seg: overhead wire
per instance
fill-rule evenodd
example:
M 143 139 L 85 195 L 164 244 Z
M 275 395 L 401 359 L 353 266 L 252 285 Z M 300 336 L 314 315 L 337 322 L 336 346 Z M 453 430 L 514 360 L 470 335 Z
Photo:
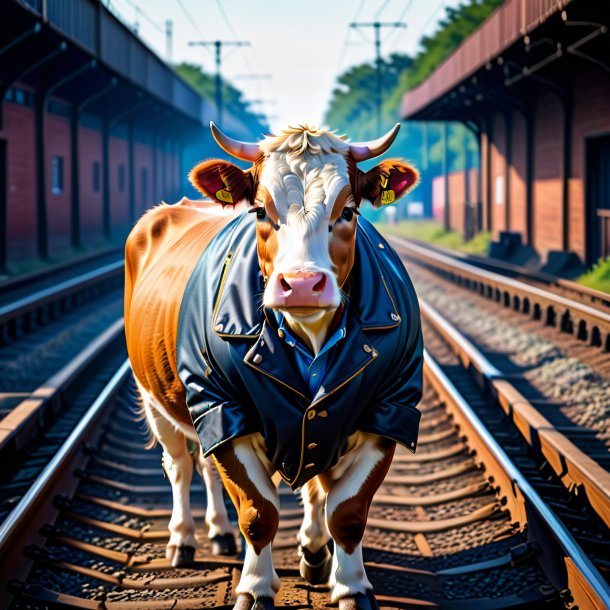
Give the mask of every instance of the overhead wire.
M 335 72 L 339 74 L 343 64 L 347 50 L 347 48 L 350 44 L 349 40 L 350 38 L 352 28 L 348 25 L 346 35 L 341 49 L 338 63 Z M 366 0 L 361 0 L 353 17 L 351 22 L 355 22 L 359 17 L 365 4 Z
M 382 42 L 385 46 L 391 42 L 395 39 L 397 39 L 401 30 L 397 28 L 392 28 L 386 37 Z M 402 11 L 398 17 L 396 21 L 402 21 L 413 4 L 413 0 L 407 0 L 405 5 Z

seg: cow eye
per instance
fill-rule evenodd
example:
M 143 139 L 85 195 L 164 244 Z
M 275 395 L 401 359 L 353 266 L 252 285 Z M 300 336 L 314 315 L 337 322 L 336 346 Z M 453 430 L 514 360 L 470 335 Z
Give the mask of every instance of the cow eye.
M 353 219 L 355 213 L 354 208 L 350 207 L 346 207 L 342 210 L 341 217 L 341 218 L 349 222 Z

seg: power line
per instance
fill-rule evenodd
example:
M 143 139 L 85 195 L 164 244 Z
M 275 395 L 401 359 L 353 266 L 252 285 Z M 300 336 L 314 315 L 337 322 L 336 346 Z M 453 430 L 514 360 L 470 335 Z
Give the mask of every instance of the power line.
M 383 84 L 382 80 L 381 49 L 381 29 L 385 27 L 394 28 L 406 28 L 406 23 L 402 22 L 382 22 L 376 21 L 374 22 L 352 22 L 349 27 L 355 29 L 371 27 L 374 29 L 375 38 L 376 64 L 377 80 L 376 95 L 377 117 L 377 130 L 381 133 L 382 121 L 381 111 L 382 109 L 382 88 Z
M 193 28 L 201 38 L 205 38 L 205 36 L 201 29 L 198 27 L 197 22 L 193 17 L 184 4 L 182 0 L 177 0 L 178 4 L 187 18 L 188 22 L 190 23 Z
M 188 43 L 188 46 L 195 46 L 214 47 L 215 49 L 216 68 L 215 87 L 215 92 L 217 115 L 217 119 L 219 126 L 222 126 L 223 102 L 221 70 L 222 62 L 222 49 L 226 46 L 239 46 L 243 47 L 252 45 L 249 41 L 220 41 L 222 40 L 210 41 L 203 40 L 199 41 L 192 41 Z
M 397 20 L 402 21 L 405 17 L 413 2 L 413 0 L 407 0 L 405 5 Z M 389 44 L 397 35 L 400 30 L 395 29 L 390 31 L 387 37 L 383 42 L 385 44 Z
M 349 40 L 351 32 L 351 28 L 348 28 L 346 34 L 340 54 L 339 60 L 336 69 L 336 73 L 339 74 L 346 54 L 347 48 L 349 44 Z M 354 15 L 352 19 L 353 22 L 358 19 L 366 1 L 367 0 L 361 0 Z
M 391 0 L 385 0 L 385 1 L 378 10 L 375 14 L 373 18 L 376 19 L 378 18 L 385 9 L 390 1 Z
M 437 7 L 434 11 L 421 29 L 422 34 L 424 33 L 426 29 L 430 24 L 439 12 L 444 6 L 445 4 L 445 0 L 441 0 L 440 4 Z

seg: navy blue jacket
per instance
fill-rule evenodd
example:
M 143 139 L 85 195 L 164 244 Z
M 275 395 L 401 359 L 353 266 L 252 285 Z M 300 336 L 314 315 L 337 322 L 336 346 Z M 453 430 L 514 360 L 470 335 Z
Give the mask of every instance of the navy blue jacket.
M 332 467 L 345 449 L 348 436 L 358 430 L 385 436 L 415 451 L 420 417 L 417 405 L 421 397 L 423 352 L 420 317 L 416 294 L 405 269 L 394 251 L 368 221 L 358 218 L 355 262 L 350 275 L 351 292 L 348 303 L 347 336 L 330 354 L 326 374 L 315 396 L 309 395 L 308 385 L 298 372 L 291 349 L 277 336 L 277 323 L 272 313 L 262 308 L 263 282 L 258 263 L 254 215 L 244 213 L 231 222 L 213 239 L 201 257 L 187 285 L 180 311 L 177 358 L 178 373 L 187 391 L 187 404 L 206 456 L 211 454 L 224 442 L 259 431 L 266 441 L 269 458 L 291 488 L 298 488 L 314 476 Z

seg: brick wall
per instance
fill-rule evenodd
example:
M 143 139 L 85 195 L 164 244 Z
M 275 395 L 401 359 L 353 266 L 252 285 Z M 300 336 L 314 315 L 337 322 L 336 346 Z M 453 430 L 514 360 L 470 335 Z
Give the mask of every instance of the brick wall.
M 534 131 L 534 161 L 533 208 L 533 245 L 543 257 L 551 250 L 562 250 L 562 157 L 563 135 L 563 112 L 559 101 L 553 94 L 544 94 L 538 100 L 535 108 Z
M 5 139 L 7 143 L 7 257 L 9 263 L 30 259 L 36 257 L 36 240 L 37 218 L 36 198 L 35 137 L 34 112 L 32 108 L 3 101 L 4 126 L 0 133 L 0 138 Z

